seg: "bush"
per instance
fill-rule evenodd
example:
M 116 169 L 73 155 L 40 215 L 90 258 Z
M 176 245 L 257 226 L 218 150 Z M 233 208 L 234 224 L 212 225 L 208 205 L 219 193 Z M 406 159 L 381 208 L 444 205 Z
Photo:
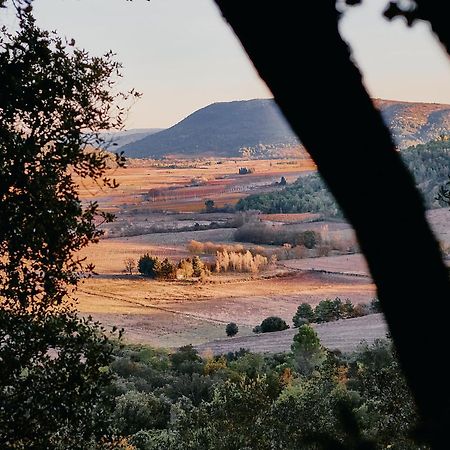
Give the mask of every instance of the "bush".
M 288 329 L 289 327 L 284 320 L 279 317 L 275 316 L 271 316 L 263 320 L 260 326 L 262 334 L 263 333 L 269 332 L 282 331 Z
M 166 427 L 170 417 L 170 404 L 169 400 L 163 397 L 159 398 L 151 393 L 130 391 L 116 398 L 116 405 L 114 412 L 116 425 L 121 434 L 126 435 L 131 435 L 141 430 L 162 429 Z
M 314 322 L 315 318 L 315 315 L 313 309 L 310 305 L 306 303 L 302 303 L 298 308 L 293 318 L 293 321 L 294 327 L 299 327 L 304 324 L 310 322 Z
M 180 347 L 176 352 L 169 356 L 172 364 L 172 368 L 176 371 L 182 373 L 191 374 L 195 372 L 199 373 L 203 371 L 203 363 L 202 359 L 198 354 L 197 350 L 190 344 L 185 346 Z
M 320 234 L 314 231 L 310 230 L 307 230 L 302 233 L 301 234 L 301 240 L 300 244 L 304 245 L 306 248 L 311 249 L 315 248 L 317 245 L 321 243 L 321 238 Z
M 226 332 L 227 336 L 235 336 L 238 332 L 239 331 L 238 326 L 236 323 L 232 322 L 233 323 L 228 323 L 226 326 Z
M 140 257 L 138 263 L 138 271 L 143 275 L 148 277 L 155 278 L 160 269 L 161 263 L 158 257 L 151 256 L 147 253 Z

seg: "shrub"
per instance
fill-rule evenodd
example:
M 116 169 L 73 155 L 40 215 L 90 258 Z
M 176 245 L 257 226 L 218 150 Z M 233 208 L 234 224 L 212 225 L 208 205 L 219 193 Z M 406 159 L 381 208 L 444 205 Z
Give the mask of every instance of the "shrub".
M 151 256 L 147 253 L 140 257 L 138 263 L 138 270 L 142 275 L 150 277 L 155 278 L 160 269 L 161 263 L 158 257 Z
M 133 434 L 141 430 L 158 429 L 162 429 L 166 427 L 170 417 L 170 404 L 169 400 L 163 397 L 159 398 L 151 393 L 130 391 L 116 398 L 116 406 L 114 410 L 115 421 L 118 429 L 123 435 L 128 435 Z
M 178 372 L 190 374 L 197 372 L 199 373 L 203 371 L 203 362 L 196 349 L 190 344 L 185 346 L 180 347 L 176 352 L 170 355 L 170 359 L 173 369 Z
M 346 299 L 345 302 L 341 303 L 340 308 L 340 317 L 338 318 L 345 319 L 357 317 L 356 311 L 354 306 L 349 299 Z
M 302 233 L 301 234 L 301 241 L 300 243 L 304 245 L 306 248 L 310 249 L 314 248 L 319 244 L 321 243 L 321 239 L 320 234 L 314 231 L 310 230 L 307 230 Z
M 208 212 L 214 212 L 215 210 L 215 202 L 213 200 L 209 199 L 207 200 L 206 200 L 204 204 L 205 204 L 205 211 Z
M 275 316 L 270 316 L 263 320 L 260 326 L 262 334 L 263 333 L 269 332 L 282 331 L 288 329 L 289 327 L 284 320 L 279 317 Z
M 238 326 L 236 323 L 232 322 L 226 325 L 226 332 L 227 336 L 235 336 L 238 332 L 239 331 Z
M 297 310 L 293 318 L 293 321 L 294 327 L 299 327 L 304 324 L 310 322 L 314 322 L 315 318 L 315 315 L 313 309 L 310 305 L 306 303 L 302 303 L 297 309 Z

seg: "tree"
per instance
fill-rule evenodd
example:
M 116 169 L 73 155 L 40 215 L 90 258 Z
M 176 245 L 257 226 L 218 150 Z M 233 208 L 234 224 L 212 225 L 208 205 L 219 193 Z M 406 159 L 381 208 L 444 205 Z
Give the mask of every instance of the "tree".
M 279 183 L 281 186 L 285 186 L 287 183 L 286 178 L 283 176 L 282 176 Z
M 155 268 L 155 276 L 158 278 L 164 279 L 166 280 L 175 278 L 176 274 L 176 268 L 173 263 L 168 260 L 168 258 L 165 258 L 158 267 Z
M 338 320 L 341 318 L 342 301 L 338 298 L 334 299 L 336 300 L 326 299 L 321 301 L 315 308 L 315 314 L 316 322 L 320 323 L 333 321 Z
M 202 359 L 198 354 L 197 350 L 190 344 L 185 346 L 180 347 L 177 351 L 170 355 L 170 359 L 173 369 L 178 372 L 183 373 L 191 374 L 195 372 L 201 372 L 203 369 L 203 363 Z
M 289 327 L 284 320 L 279 317 L 275 316 L 270 316 L 265 319 L 261 322 L 260 329 L 262 333 L 268 332 L 281 331 L 288 329 Z
M 205 201 L 205 206 L 206 212 L 214 212 L 215 208 L 215 202 L 213 200 L 209 199 Z
M 130 275 L 132 275 L 134 270 L 136 269 L 136 262 L 134 258 L 125 258 L 123 262 L 124 262 L 124 271 Z
M 320 343 L 320 340 L 315 330 L 311 326 L 306 324 L 299 327 L 297 334 L 293 337 L 293 344 L 291 345 L 291 349 L 293 356 L 294 366 L 297 371 L 303 375 L 309 376 L 317 366 L 321 364 L 324 360 L 326 355 L 325 351 Z
M 440 186 L 438 194 L 437 199 L 442 205 L 445 205 L 450 206 L 450 176 L 448 181 L 444 184 L 446 185 Z
M 311 306 L 312 305 L 310 305 L 306 303 L 302 303 L 297 309 L 297 310 L 293 318 L 293 321 L 294 327 L 298 327 L 304 324 L 303 320 L 304 321 L 309 322 L 314 322 L 315 317 L 314 312 Z
M 142 275 L 154 278 L 156 277 L 160 270 L 161 262 L 158 257 L 151 256 L 147 253 L 139 258 L 138 263 L 138 270 Z
M 190 278 L 192 277 L 194 273 L 192 260 L 189 258 L 185 259 L 183 259 L 178 263 L 177 268 L 177 277 L 187 279 L 185 278 Z
M 49 449 L 64 448 L 90 448 L 109 431 L 109 396 L 105 393 L 111 382 L 110 364 L 112 347 L 105 330 L 88 318 L 80 318 L 75 311 L 73 294 L 80 278 L 91 272 L 93 267 L 77 256 L 83 247 L 98 240 L 101 234 L 95 222 L 112 220 L 112 215 L 100 213 L 96 202 L 83 206 L 77 192 L 78 182 L 87 176 L 101 186 L 116 187 L 116 182 L 105 176 L 107 166 L 115 161 L 122 167 L 124 159 L 92 146 L 101 146 L 100 130 L 120 128 L 124 111 L 117 103 L 118 97 L 111 93 L 115 86 L 114 75 L 120 75 L 120 65 L 114 61 L 112 53 L 93 58 L 85 51 L 67 44 L 55 34 L 38 29 L 31 14 L 24 11 L 20 16 L 18 32 L 13 35 L 4 29 L 0 31 L 0 208 L 0 403 L 0 447 L 5 448 Z
M 197 256 L 194 256 L 192 260 L 193 276 L 196 277 L 201 277 L 205 271 L 205 266 L 200 257 L 196 255 Z
M 233 322 L 229 323 L 228 323 L 225 330 L 227 335 L 231 337 L 236 335 L 238 333 L 239 329 L 237 324 Z

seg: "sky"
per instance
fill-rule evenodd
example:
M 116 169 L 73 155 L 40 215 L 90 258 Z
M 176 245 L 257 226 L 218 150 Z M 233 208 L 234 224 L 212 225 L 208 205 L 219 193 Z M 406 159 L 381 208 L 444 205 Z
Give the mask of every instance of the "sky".
M 271 93 L 260 79 L 232 31 L 222 18 L 213 0 L 109 0 L 34 0 L 34 12 L 40 27 L 57 31 L 62 35 L 76 40 L 77 45 L 97 55 L 112 49 L 124 66 L 120 88 L 125 90 L 133 87 L 144 95 L 133 108 L 126 123 L 127 128 L 165 128 L 173 125 L 194 111 L 214 102 L 271 97 Z M 353 49 L 353 56 L 363 73 L 366 86 L 373 97 L 410 101 L 450 103 L 450 64 L 444 52 L 431 33 L 427 24 L 419 23 L 409 29 L 401 18 L 389 23 L 380 15 L 386 0 L 366 0 L 364 5 L 348 9 L 340 25 L 342 33 Z M 15 26 L 13 11 L 0 13 L 0 23 Z

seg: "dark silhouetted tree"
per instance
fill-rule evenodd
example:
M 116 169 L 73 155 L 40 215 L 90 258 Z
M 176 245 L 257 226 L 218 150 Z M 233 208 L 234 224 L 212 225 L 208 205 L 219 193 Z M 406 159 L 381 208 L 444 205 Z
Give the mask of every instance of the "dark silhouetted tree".
M 428 342 L 443 343 L 447 342 L 446 321 L 450 314 L 450 302 L 440 303 L 441 313 L 422 333 L 417 333 L 417 323 L 422 323 L 421 306 L 424 298 L 429 298 L 431 285 L 437 301 L 450 298 L 450 282 L 447 269 L 442 260 L 439 246 L 426 221 L 424 208 L 411 176 L 401 161 L 388 130 L 365 89 L 360 72 L 355 65 L 348 46 L 340 36 L 338 25 L 340 15 L 333 0 L 322 2 L 303 2 L 300 9 L 294 3 L 276 7 L 272 3 L 216 1 L 224 16 L 230 23 L 261 76 L 267 84 L 288 121 L 316 163 L 321 174 L 355 231 L 378 290 L 378 296 L 398 352 L 399 360 L 417 403 L 425 436 L 431 445 L 441 448 L 448 443 L 448 431 L 450 394 L 445 370 L 429 371 L 441 357 L 443 346 L 430 347 Z M 450 52 L 450 28 L 448 24 L 449 3 L 436 0 L 416 0 L 415 16 L 430 21 L 432 29 Z M 308 69 L 300 74 L 283 70 L 284 62 L 293 58 Z M 325 102 L 333 107 L 329 111 L 334 120 L 323 134 L 323 106 Z M 421 363 L 417 365 L 417 354 L 425 355 Z M 391 9 L 387 14 L 393 16 L 399 12 Z M 389 247 L 389 253 L 380 250 Z M 341 113 L 344 104 L 346 113 Z M 401 2 L 410 5 L 414 2 Z
M 38 29 L 31 14 L 23 12 L 20 16 L 18 31 L 13 34 L 2 28 L 0 35 L 0 238 L 0 447 L 33 449 L 90 448 L 108 432 L 108 396 L 104 391 L 110 385 L 111 375 L 108 367 L 111 361 L 112 345 L 104 329 L 89 319 L 80 318 L 75 311 L 73 293 L 81 277 L 93 270 L 78 255 L 79 250 L 99 239 L 98 219 L 109 222 L 113 216 L 106 214 L 100 215 L 96 202 L 83 206 L 77 192 L 79 180 L 86 177 L 104 186 L 115 187 L 116 183 L 105 176 L 107 165 L 113 162 L 123 166 L 123 159 L 93 147 L 102 143 L 98 133 L 104 129 L 120 128 L 124 111 L 123 107 L 116 108 L 118 98 L 112 92 L 120 67 L 110 52 L 102 57 L 90 57 L 87 52 L 68 45 L 55 34 Z

